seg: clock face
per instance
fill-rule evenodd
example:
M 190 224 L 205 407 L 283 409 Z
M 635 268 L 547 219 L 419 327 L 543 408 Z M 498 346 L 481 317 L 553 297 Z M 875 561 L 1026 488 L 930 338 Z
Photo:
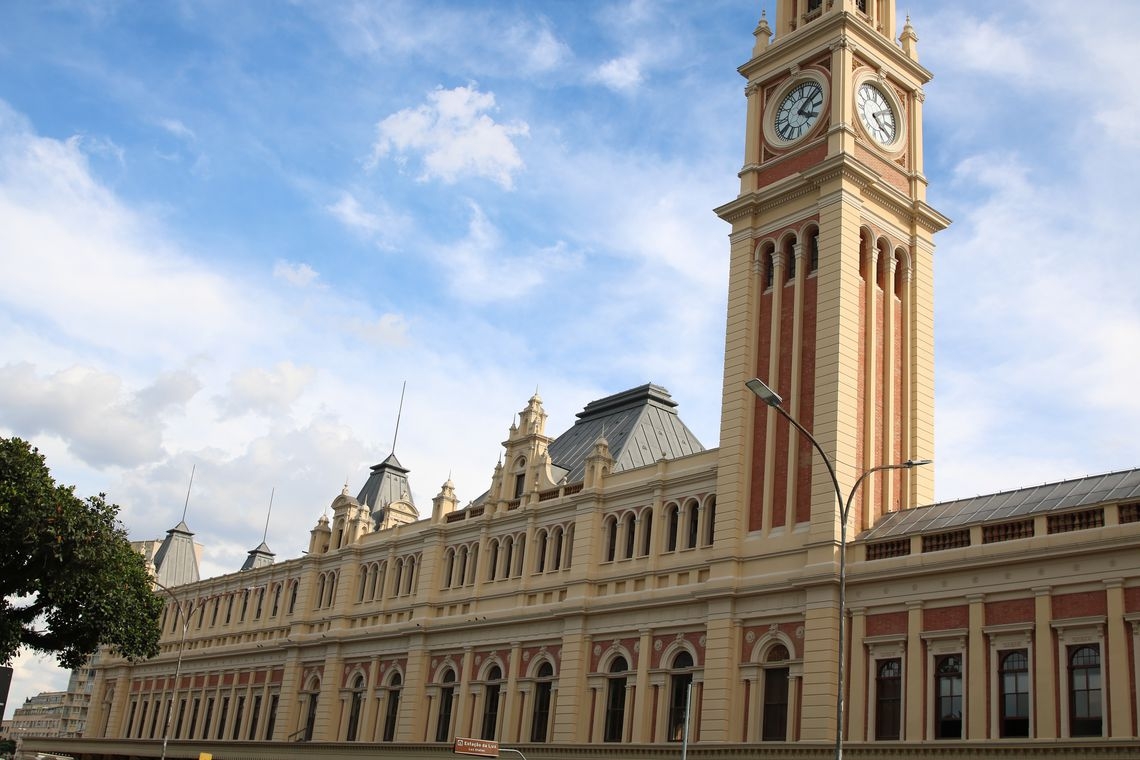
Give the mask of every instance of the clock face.
M 806 80 L 794 87 L 782 100 L 776 112 L 774 123 L 775 133 L 786 142 L 796 140 L 806 134 L 818 120 L 822 112 L 824 97 L 823 87 L 816 80 Z
M 888 145 L 894 142 L 898 134 L 897 115 L 884 94 L 878 87 L 869 83 L 864 83 L 858 89 L 856 101 L 856 108 L 860 119 L 865 129 L 872 138 L 882 145 Z

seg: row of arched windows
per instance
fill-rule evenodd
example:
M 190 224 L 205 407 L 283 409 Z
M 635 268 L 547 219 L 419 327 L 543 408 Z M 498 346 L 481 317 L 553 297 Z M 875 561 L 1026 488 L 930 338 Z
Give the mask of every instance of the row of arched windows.
M 609 561 L 649 556 L 657 545 L 660 552 L 674 552 L 680 549 L 694 549 L 700 546 L 711 546 L 715 539 L 715 495 L 707 495 L 703 500 L 693 497 L 680 502 L 668 502 L 662 508 L 664 519 L 655 531 L 654 509 L 649 506 L 608 515 L 603 524 L 604 546 L 602 561 Z
M 357 576 L 356 602 L 361 603 L 376 602 L 386 598 L 394 598 L 404 595 L 411 595 L 415 590 L 417 561 L 418 553 L 397 558 L 392 564 L 392 574 L 387 573 L 389 564 L 386 560 L 364 563 L 358 568 Z
M 556 686 L 555 666 L 548 658 L 542 657 L 531 663 L 527 676 L 520 680 L 528 683 L 516 695 L 523 701 L 523 712 L 529 719 L 529 726 L 523 726 L 524 736 L 529 736 L 530 741 L 538 743 L 549 741 L 551 736 Z M 479 739 L 496 740 L 501 734 L 506 683 L 502 662 L 491 658 L 481 669 L 479 674 L 469 687 L 476 696 L 473 728 L 477 727 Z M 457 717 L 454 710 L 458 686 L 456 665 L 448 661 L 437 672 L 433 688 L 429 691 L 434 702 L 434 737 L 437 742 L 447 742 L 454 738 L 456 730 L 455 722 Z
M 819 264 L 819 234 L 818 227 L 812 224 L 805 228 L 801 237 L 791 233 L 776 241 L 767 241 L 760 244 L 756 250 L 757 262 L 762 267 L 765 289 L 778 285 L 785 286 L 795 283 L 799 268 L 806 266 L 805 276 L 811 276 L 818 272 Z M 776 282 L 778 274 L 782 272 L 779 283 Z M 806 239 L 806 248 L 800 243 Z
M 172 634 L 179 632 L 181 624 L 193 625 L 197 630 L 243 623 L 249 620 L 260 620 L 264 617 L 270 619 L 278 617 L 282 612 L 282 598 L 284 593 L 288 593 L 288 600 L 285 606 L 285 614 L 293 614 L 296 602 L 298 579 L 292 579 L 287 582 L 274 582 L 269 585 L 226 592 L 183 602 L 170 601 L 164 609 L 160 627 Z

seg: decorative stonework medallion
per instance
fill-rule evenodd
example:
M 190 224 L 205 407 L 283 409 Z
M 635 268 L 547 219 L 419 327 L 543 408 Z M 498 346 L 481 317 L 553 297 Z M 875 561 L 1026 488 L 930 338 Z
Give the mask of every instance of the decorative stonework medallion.
M 659 653 L 663 647 L 663 642 L 659 639 L 654 642 L 654 650 Z
M 804 639 L 805 629 L 803 625 L 801 625 L 796 627 L 795 634 L 796 639 Z
M 751 644 L 755 642 L 756 636 L 755 632 L 751 630 L 746 633 L 745 638 L 746 643 Z
M 705 648 L 707 640 L 707 636 L 703 634 L 698 639 L 699 646 L 702 648 Z

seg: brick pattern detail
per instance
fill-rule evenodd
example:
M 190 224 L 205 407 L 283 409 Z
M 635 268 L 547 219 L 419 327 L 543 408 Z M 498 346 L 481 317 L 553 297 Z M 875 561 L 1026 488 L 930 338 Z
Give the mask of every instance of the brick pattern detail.
M 1034 622 L 1035 605 L 1034 598 L 1020 599 L 985 603 L 985 625 L 998 625 L 1014 623 Z
M 907 633 L 907 612 L 893 612 L 868 615 L 866 619 L 865 637 L 871 637 L 885 635 L 897 635 Z
M 635 637 L 622 639 L 594 640 L 590 654 L 590 671 L 594 673 L 600 673 L 599 667 L 600 663 L 615 642 L 628 653 L 628 664 L 630 670 L 636 670 L 638 666 L 638 651 L 639 639 Z
M 930 631 L 967 628 L 969 623 L 969 605 L 958 605 L 954 606 L 935 608 L 928 608 L 923 610 L 923 631 Z
M 1140 612 L 1140 587 L 1124 588 L 1124 604 L 1125 612 Z
M 662 663 L 662 656 L 669 649 L 669 645 L 677 639 L 677 634 L 653 636 L 653 649 L 650 661 L 650 668 L 672 667 L 670 662 Z M 704 631 L 685 632 L 682 637 L 689 645 L 689 649 L 694 652 L 695 666 L 702 667 L 704 663 L 704 649 L 700 641 Z
M 1052 597 L 1052 615 L 1054 620 L 1101 615 L 1105 615 L 1107 610 L 1107 600 L 1105 591 L 1095 591 L 1090 592 L 1056 595 Z

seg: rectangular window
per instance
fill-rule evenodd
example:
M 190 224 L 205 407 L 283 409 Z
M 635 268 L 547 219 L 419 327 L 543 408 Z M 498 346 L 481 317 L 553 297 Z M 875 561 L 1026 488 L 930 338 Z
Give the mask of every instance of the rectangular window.
M 224 736 L 225 727 L 229 704 L 229 697 L 223 697 L 220 709 L 217 733 L 216 734 L 216 739 L 221 740 Z
M 1028 654 L 1026 648 L 999 652 L 999 663 L 1000 737 L 1005 738 L 1025 738 L 1029 736 L 1029 679 Z
M 902 679 L 900 657 L 876 661 L 875 700 L 875 740 L 899 740 L 901 732 L 901 696 Z
M 1103 735 L 1100 671 L 1100 649 L 1094 645 L 1071 646 L 1068 651 L 1070 735 L 1074 737 L 1094 737 Z
M 951 654 L 937 657 L 935 661 L 935 701 L 934 730 L 936 739 L 962 739 L 963 675 L 961 654 Z
M 208 697 L 206 703 L 206 708 L 201 733 L 201 739 L 207 739 L 213 710 L 214 702 L 214 697 Z
M 256 735 L 262 701 L 262 695 L 255 695 L 253 699 L 248 736 L 249 740 L 256 740 Z
M 266 742 L 272 740 L 275 727 L 276 716 L 279 700 L 279 694 L 273 694 L 270 698 L 267 719 L 265 737 Z
M 245 698 L 244 696 L 238 696 L 236 703 L 233 729 L 231 738 L 235 740 L 239 738 L 241 724 L 243 717 Z

